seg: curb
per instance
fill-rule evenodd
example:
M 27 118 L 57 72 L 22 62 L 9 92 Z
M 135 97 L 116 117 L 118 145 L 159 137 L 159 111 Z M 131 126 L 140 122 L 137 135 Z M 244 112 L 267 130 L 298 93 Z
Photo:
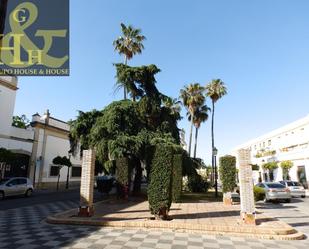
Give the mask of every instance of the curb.
M 152 221 L 151 222 L 143 221 L 134 222 L 130 221 L 107 221 L 90 219 L 74 218 L 62 218 L 58 216 L 71 212 L 73 210 L 70 210 L 54 216 L 47 216 L 46 222 L 52 224 L 80 225 L 97 226 L 107 227 L 128 228 L 138 228 L 167 230 L 171 230 L 181 232 L 196 233 L 196 232 L 205 234 L 205 233 L 213 235 L 224 235 L 245 237 L 262 239 L 279 240 L 301 240 L 305 238 L 304 234 L 295 230 L 295 229 L 288 225 L 286 225 L 286 228 L 275 229 L 270 227 L 261 229 L 254 226 L 242 227 L 235 228 L 231 226 L 209 225 L 198 224 L 172 223 L 168 221 L 160 221 L 156 222 Z

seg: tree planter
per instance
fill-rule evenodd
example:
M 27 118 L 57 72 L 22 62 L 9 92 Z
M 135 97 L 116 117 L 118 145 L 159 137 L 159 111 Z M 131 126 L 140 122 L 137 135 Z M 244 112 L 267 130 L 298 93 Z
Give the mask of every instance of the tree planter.
M 231 192 L 226 192 L 228 193 L 224 193 L 223 197 L 223 201 L 224 205 L 229 205 L 229 206 L 233 204 L 232 195 L 231 197 Z

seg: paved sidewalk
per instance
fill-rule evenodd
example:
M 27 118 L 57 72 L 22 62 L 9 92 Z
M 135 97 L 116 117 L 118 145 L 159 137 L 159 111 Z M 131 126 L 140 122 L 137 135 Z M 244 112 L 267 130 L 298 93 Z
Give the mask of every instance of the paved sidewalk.
M 298 232 L 293 228 L 284 222 L 274 218 L 266 216 L 262 213 L 257 213 L 257 225 L 249 225 L 243 224 L 240 218 L 240 209 L 239 205 L 227 206 L 219 202 L 178 203 L 172 204 L 169 215 L 172 220 L 168 221 L 163 221 L 153 220 L 149 210 L 148 201 L 135 202 L 133 201 L 126 202 L 114 200 L 110 200 L 104 202 L 96 203 L 95 208 L 95 215 L 90 218 L 81 218 L 76 216 L 77 210 L 71 210 L 49 217 L 47 222 L 59 224 L 73 224 L 92 225 L 128 228 L 149 228 L 172 229 L 177 231 L 196 232 L 207 232 L 207 234 L 221 235 L 224 234 L 236 236 L 243 236 L 255 238 L 274 239 L 288 240 L 303 239 L 303 234 Z

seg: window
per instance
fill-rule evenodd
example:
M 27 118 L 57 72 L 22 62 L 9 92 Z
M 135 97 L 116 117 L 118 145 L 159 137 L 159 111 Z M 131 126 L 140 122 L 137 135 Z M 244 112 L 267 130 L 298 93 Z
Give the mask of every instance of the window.
M 263 147 L 265 147 L 265 142 L 263 142 Z
M 72 166 L 71 175 L 71 177 L 81 177 L 81 167 L 79 166 Z
M 268 146 L 271 146 L 271 140 L 268 140 Z
M 5 185 L 8 186 L 13 186 L 18 185 L 18 179 L 15 179 L 10 181 Z
M 257 145 L 254 145 L 254 149 L 256 150 L 257 149 Z
M 19 178 L 21 179 L 18 179 L 18 183 L 19 185 L 23 185 L 27 184 L 27 180 L 23 178 Z
M 54 166 L 54 165 L 50 167 L 50 176 L 58 176 L 60 168 L 59 166 Z

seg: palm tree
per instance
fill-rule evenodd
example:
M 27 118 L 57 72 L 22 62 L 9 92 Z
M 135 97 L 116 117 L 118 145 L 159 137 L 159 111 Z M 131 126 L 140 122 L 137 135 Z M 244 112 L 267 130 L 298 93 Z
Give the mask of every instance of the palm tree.
M 212 121 L 211 126 L 212 146 L 212 170 L 215 174 L 215 179 L 217 174 L 217 172 L 214 172 L 214 151 L 215 147 L 214 142 L 214 121 L 215 107 L 215 103 L 221 98 L 225 95 L 227 94 L 227 89 L 224 83 L 221 79 L 213 79 L 206 87 L 206 95 L 211 98 L 212 102 Z M 216 196 L 217 194 L 217 187 L 216 189 Z
M 195 159 L 196 158 L 197 142 L 198 135 L 198 131 L 200 127 L 203 122 L 207 121 L 209 116 L 208 113 L 211 109 L 206 105 L 200 106 L 202 107 L 197 108 L 194 114 L 194 118 L 193 122 L 195 127 L 195 137 L 194 154 L 193 153 Z M 191 121 L 191 116 L 189 112 L 187 113 L 188 117 L 188 120 Z
M 194 83 L 184 87 L 185 88 L 180 90 L 180 97 L 182 100 L 183 105 L 187 108 L 188 111 L 192 118 L 191 119 L 191 124 L 189 142 L 189 157 L 191 154 L 192 134 L 193 127 L 194 123 L 194 118 L 196 110 L 200 107 L 204 105 L 205 100 L 205 96 L 203 94 L 205 90 L 204 86 L 203 88 L 199 83 Z
M 177 98 L 165 97 L 163 100 L 163 106 L 169 109 L 171 114 L 176 118 L 176 120 L 182 119 L 181 118 L 180 114 L 181 108 L 181 100 L 180 102 Z
M 121 22 L 122 36 L 118 37 L 113 43 L 115 50 L 117 50 L 120 55 L 124 55 L 124 64 L 127 65 L 128 60 L 132 59 L 132 57 L 136 54 L 141 54 L 141 53 L 144 48 L 143 43 L 142 43 L 146 38 L 145 36 L 141 35 L 141 31 L 140 29 L 136 29 L 130 25 L 128 26 L 127 26 Z M 125 86 L 123 84 L 124 92 L 124 99 L 127 99 L 127 90 Z

